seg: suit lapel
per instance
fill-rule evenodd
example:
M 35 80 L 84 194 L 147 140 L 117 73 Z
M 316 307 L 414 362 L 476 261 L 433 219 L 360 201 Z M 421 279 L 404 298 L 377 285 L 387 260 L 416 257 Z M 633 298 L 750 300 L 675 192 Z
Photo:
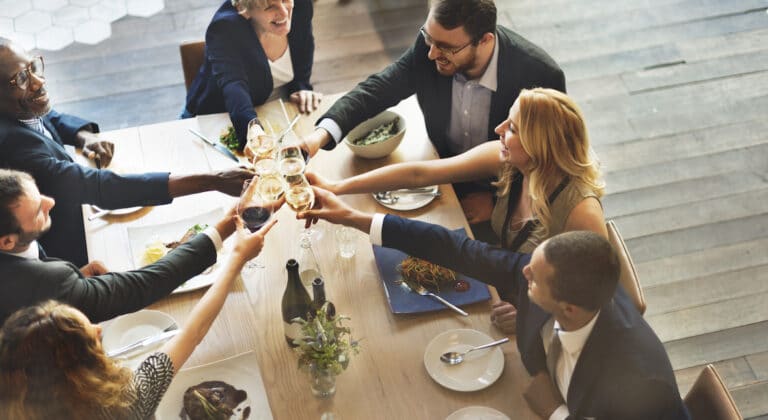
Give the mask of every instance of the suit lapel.
M 537 305 L 529 301 L 525 307 L 526 314 L 519 313 L 517 318 L 521 320 L 525 319 L 525 328 L 518 327 L 518 339 L 522 339 L 524 349 L 520 349 L 523 361 L 530 375 L 534 375 L 542 370 L 546 370 L 546 356 L 541 335 L 541 330 L 545 323 L 551 318 L 551 314 L 545 312 Z M 526 290 L 520 293 L 527 293 L 527 287 Z M 522 305 L 518 310 L 524 309 Z
M 448 151 L 447 133 L 450 123 L 452 96 L 453 78 L 439 75 L 436 70 L 433 70 L 436 75 L 435 85 L 433 90 L 434 96 L 434 101 L 420 108 L 430 114 L 430 118 L 425 118 L 425 121 L 433 121 L 429 128 L 430 133 L 430 137 L 440 157 L 448 157 Z
M 59 135 L 57 130 L 55 128 L 51 122 L 47 117 L 43 117 L 42 120 L 43 124 L 48 131 L 51 135 L 53 139 L 58 145 L 63 147 L 63 141 Z M 43 135 L 43 137 L 47 137 Z
M 569 411 L 576 416 L 581 411 L 583 402 L 591 391 L 602 370 L 602 365 L 605 359 L 604 354 L 610 350 L 610 344 L 613 334 L 612 319 L 614 315 L 614 302 L 612 299 L 609 304 L 602 308 L 594 327 L 583 348 L 573 372 L 569 386 L 567 398 Z

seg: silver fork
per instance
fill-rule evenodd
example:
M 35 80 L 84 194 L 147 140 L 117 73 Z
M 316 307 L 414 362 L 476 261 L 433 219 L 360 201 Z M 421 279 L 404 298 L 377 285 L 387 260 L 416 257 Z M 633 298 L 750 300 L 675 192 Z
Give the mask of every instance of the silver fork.
M 464 316 L 468 316 L 467 312 L 454 305 L 443 298 L 429 291 L 421 285 L 417 285 L 413 290 L 420 295 L 425 296 L 430 296 L 437 300 L 451 309 L 460 314 Z
M 398 191 L 387 191 L 385 192 L 379 192 L 375 193 L 376 199 L 383 203 L 388 204 L 396 204 L 402 195 L 421 195 L 437 197 L 441 195 L 440 191 Z

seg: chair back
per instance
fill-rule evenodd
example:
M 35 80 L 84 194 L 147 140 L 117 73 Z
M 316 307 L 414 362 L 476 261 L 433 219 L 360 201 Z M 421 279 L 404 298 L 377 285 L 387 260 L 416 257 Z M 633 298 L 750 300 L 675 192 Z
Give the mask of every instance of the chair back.
M 179 47 L 186 88 L 188 90 L 203 63 L 204 59 L 205 41 L 184 42 Z
M 718 420 L 742 420 L 743 418 L 722 379 L 712 364 L 708 364 L 700 374 L 687 394 L 684 398 L 684 403 L 688 409 L 693 420 L 705 419 Z
M 621 235 L 613 220 L 608 220 L 606 224 L 609 240 L 613 246 L 619 257 L 621 269 L 619 282 L 642 316 L 646 310 L 646 303 L 633 261 Z

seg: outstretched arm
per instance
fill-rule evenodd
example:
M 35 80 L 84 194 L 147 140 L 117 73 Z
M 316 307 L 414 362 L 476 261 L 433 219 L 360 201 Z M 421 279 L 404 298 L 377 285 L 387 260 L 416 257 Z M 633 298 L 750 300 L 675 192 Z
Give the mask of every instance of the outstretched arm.
M 178 372 L 194 350 L 204 337 L 223 306 L 227 296 L 244 263 L 258 255 L 263 247 L 265 236 L 276 222 L 275 218 L 255 233 L 247 233 L 241 228 L 238 234 L 238 239 L 230 258 L 225 263 L 221 270 L 219 277 L 194 307 L 182 331 L 162 347 L 160 351 L 167 354 L 173 362 L 174 372 Z
M 311 183 L 339 195 L 392 190 L 400 188 L 409 188 L 440 184 L 486 179 L 498 174 L 502 166 L 499 156 L 499 152 L 501 148 L 500 142 L 495 141 L 484 143 L 473 148 L 464 153 L 450 158 L 401 163 L 385 166 L 359 175 L 335 182 L 330 182 L 315 174 L 307 174 Z

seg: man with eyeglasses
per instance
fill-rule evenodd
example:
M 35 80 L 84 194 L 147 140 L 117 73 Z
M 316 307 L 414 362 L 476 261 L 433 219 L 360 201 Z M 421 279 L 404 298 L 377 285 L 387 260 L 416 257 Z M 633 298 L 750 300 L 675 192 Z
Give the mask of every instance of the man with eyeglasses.
M 19 46 L 4 38 L 0 38 L 0 167 L 24 171 L 33 176 L 42 193 L 55 199 L 58 204 L 50 214 L 59 222 L 39 240 L 48 256 L 65 259 L 97 274 L 107 270 L 99 264 L 88 264 L 82 209 L 82 204 L 94 204 L 106 209 L 167 204 L 175 197 L 206 191 L 216 190 L 236 196 L 241 192 L 243 181 L 252 177 L 251 173 L 239 169 L 217 173 L 180 176 L 167 173 L 149 173 L 133 175 L 118 175 L 110 171 L 86 167 L 75 163 L 64 148 L 66 144 L 82 148 L 85 154 L 105 167 L 110 163 L 114 149 L 112 143 L 98 139 L 98 125 L 77 117 L 59 113 L 52 109 L 45 86 L 43 58 L 32 56 Z
M 565 80 L 561 69 L 543 50 L 505 27 L 496 24 L 496 6 L 492 0 L 433 0 L 426 22 L 420 30 L 415 42 L 398 60 L 380 72 L 371 76 L 339 100 L 333 106 L 319 121 L 316 130 L 304 139 L 311 156 L 321 148 L 330 150 L 351 130 L 360 123 L 415 93 L 423 113 L 429 137 L 441 157 L 450 157 L 462 153 L 483 142 L 497 138 L 493 128 L 505 118 L 522 88 L 545 87 L 565 91 Z M 490 218 L 492 203 L 490 183 L 455 186 L 471 224 L 481 222 Z M 469 217 L 468 208 L 481 207 L 477 212 L 486 216 Z

